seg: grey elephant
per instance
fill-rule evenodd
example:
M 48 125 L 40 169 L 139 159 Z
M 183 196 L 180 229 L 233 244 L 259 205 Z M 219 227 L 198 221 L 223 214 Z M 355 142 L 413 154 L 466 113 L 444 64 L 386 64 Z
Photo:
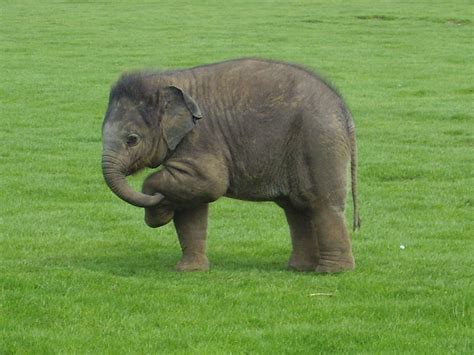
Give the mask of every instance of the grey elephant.
M 349 162 L 351 167 L 354 229 L 360 225 L 357 204 L 357 158 L 354 122 L 350 112 L 340 96 L 329 84 L 310 71 L 298 66 L 281 62 L 255 59 L 240 59 L 186 69 L 160 72 L 137 72 L 123 75 L 111 90 L 103 127 L 103 145 L 102 168 L 106 183 L 115 194 L 130 204 L 145 208 L 145 221 L 151 227 L 159 227 L 173 220 L 182 250 L 182 257 L 175 268 L 181 271 L 208 270 L 209 264 L 206 252 L 208 205 L 222 196 L 253 201 L 273 201 L 284 210 L 290 229 L 292 250 L 288 265 L 293 270 L 331 273 L 351 270 L 355 267 L 350 237 L 345 224 L 344 213 Z M 126 177 L 146 167 L 161 168 L 145 179 L 142 192 L 135 191 L 127 184 Z

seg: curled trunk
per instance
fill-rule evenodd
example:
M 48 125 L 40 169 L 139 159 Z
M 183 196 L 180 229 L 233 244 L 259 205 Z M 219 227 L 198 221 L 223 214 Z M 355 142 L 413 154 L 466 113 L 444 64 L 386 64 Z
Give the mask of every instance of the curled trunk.
M 108 186 L 118 197 L 131 204 L 138 207 L 151 207 L 161 202 L 164 198 L 162 194 L 149 195 L 133 190 L 126 180 L 126 175 L 121 165 L 110 156 L 104 155 L 102 161 L 102 168 L 104 179 Z

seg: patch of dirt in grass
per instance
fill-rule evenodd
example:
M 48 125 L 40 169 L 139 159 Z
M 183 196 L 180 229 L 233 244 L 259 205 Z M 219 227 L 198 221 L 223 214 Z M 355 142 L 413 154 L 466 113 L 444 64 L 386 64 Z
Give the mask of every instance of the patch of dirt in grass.
M 380 181 L 385 182 L 406 181 L 412 181 L 423 177 L 424 176 L 419 173 L 413 172 L 412 173 L 408 172 L 404 173 L 398 174 L 386 174 L 378 177 Z
M 463 26 L 472 24 L 472 21 L 468 19 L 454 18 L 438 18 L 420 17 L 419 20 L 432 22 L 433 23 L 443 24 L 451 26 Z
M 309 19 L 302 19 L 301 22 L 304 23 L 314 24 L 319 23 L 323 23 L 323 21 L 317 19 L 311 18 L 307 18 Z
M 371 169 L 370 174 L 380 182 L 398 182 L 411 181 L 419 179 L 425 177 L 422 171 L 418 171 L 414 169 L 400 171 L 398 170 L 388 168 L 386 167 L 379 167 Z
M 460 140 L 461 145 L 462 144 L 469 147 L 474 147 L 474 138 L 472 137 L 467 137 Z
M 359 15 L 361 16 L 356 16 L 357 19 L 364 20 L 369 20 L 386 21 L 392 21 L 397 20 L 397 17 L 384 15 Z
M 471 21 L 467 19 L 460 19 L 453 18 L 445 20 L 445 24 L 449 25 L 458 26 L 471 24 Z

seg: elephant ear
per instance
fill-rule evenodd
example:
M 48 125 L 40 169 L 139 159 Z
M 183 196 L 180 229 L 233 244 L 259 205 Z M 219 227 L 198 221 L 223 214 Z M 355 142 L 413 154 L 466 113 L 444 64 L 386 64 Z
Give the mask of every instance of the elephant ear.
M 164 108 L 161 124 L 164 137 L 169 149 L 174 150 L 185 136 L 190 131 L 195 127 L 196 120 L 202 118 L 202 114 L 196 102 L 187 94 L 180 89 L 174 86 L 169 86 L 160 91 Z

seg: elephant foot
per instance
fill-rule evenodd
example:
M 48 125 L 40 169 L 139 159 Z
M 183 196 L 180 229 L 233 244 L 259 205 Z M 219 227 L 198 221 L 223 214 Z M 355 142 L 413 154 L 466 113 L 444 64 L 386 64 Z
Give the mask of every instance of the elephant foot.
M 169 208 L 153 207 L 145 209 L 145 222 L 149 227 L 154 228 L 160 227 L 167 224 L 173 219 L 174 215 L 174 210 Z
M 288 263 L 288 269 L 293 271 L 302 272 L 314 272 L 317 266 L 318 265 L 312 264 L 300 264 Z
M 209 262 L 207 257 L 205 256 L 198 256 L 200 257 L 194 256 L 192 257 L 188 256 L 183 256 L 183 258 L 177 263 L 176 267 L 176 271 L 182 272 L 203 271 L 209 271 Z
M 353 271 L 355 268 L 354 256 L 350 255 L 346 257 L 336 260 L 321 259 L 315 269 L 316 272 L 324 274 L 337 273 L 349 271 Z
M 288 264 L 288 269 L 291 270 L 301 272 L 313 272 L 315 271 L 318 264 L 317 260 L 314 258 L 297 258 L 299 257 L 292 256 L 289 261 Z

